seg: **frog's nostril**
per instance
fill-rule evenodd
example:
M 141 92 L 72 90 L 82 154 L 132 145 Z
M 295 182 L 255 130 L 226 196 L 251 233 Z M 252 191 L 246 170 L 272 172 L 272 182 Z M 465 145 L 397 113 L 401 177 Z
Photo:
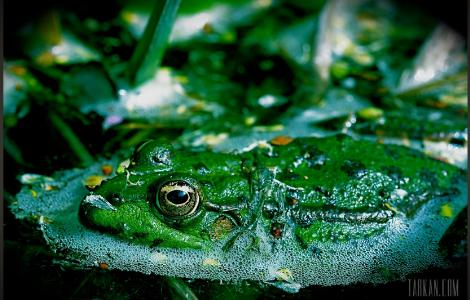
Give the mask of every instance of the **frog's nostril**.
M 119 194 L 117 193 L 113 193 L 107 197 L 110 202 L 114 204 L 120 204 L 124 202 L 124 201 L 123 197 Z

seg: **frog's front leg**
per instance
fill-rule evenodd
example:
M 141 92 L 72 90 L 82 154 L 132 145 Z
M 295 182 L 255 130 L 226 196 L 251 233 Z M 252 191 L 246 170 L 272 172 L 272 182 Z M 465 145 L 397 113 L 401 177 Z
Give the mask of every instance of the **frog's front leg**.
M 223 248 L 225 251 L 231 248 L 239 241 L 243 240 L 248 243 L 245 247 L 249 250 L 261 251 L 262 242 L 266 243 L 264 231 L 260 222 L 263 212 L 263 208 L 267 199 L 272 197 L 275 183 L 274 178 L 276 173 L 269 169 L 264 168 L 260 169 L 254 169 L 249 175 L 250 193 L 250 197 L 249 201 L 241 205 L 245 210 L 247 214 L 238 231 L 234 232 L 232 236 L 227 241 Z

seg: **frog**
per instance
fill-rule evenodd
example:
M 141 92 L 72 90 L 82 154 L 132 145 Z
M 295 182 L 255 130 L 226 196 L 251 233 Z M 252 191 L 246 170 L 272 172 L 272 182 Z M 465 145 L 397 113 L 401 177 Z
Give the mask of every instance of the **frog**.
M 258 143 L 246 151 L 227 153 L 176 148 L 154 140 L 147 141 L 136 148 L 128 162 L 128 167 L 112 178 L 104 181 L 84 197 L 80 205 L 81 222 L 88 227 L 125 240 L 155 248 L 194 249 L 201 251 L 228 251 L 244 238 L 246 251 L 276 251 L 276 244 L 294 244 L 303 252 L 313 255 L 321 250 L 323 244 L 346 244 L 381 236 L 397 220 L 410 223 L 426 203 L 436 199 L 443 205 L 452 205 L 452 199 L 458 195 L 466 172 L 456 167 L 428 157 L 421 152 L 401 146 L 356 139 L 346 134 L 338 135 L 320 138 L 309 137 L 295 138 L 281 136 L 268 141 Z

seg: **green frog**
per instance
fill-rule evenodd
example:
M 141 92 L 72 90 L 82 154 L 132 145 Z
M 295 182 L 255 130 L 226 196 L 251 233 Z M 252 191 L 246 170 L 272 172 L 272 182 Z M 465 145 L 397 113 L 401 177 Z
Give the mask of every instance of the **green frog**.
M 388 234 L 389 228 L 397 219 L 409 223 L 426 203 L 438 198 L 444 212 L 437 211 L 433 214 L 446 214 L 446 207 L 452 210 L 452 198 L 459 194 L 458 184 L 464 176 L 464 171 L 440 161 L 429 158 L 420 152 L 396 145 L 387 145 L 354 139 L 344 134 L 323 138 L 292 138 L 283 136 L 257 143 L 238 153 L 199 152 L 173 148 L 155 141 L 148 141 L 137 147 L 127 165 L 115 177 L 105 181 L 86 196 L 81 203 L 80 212 L 82 221 L 88 226 L 133 242 L 157 248 L 189 248 L 210 251 L 220 246 L 223 251 L 227 251 L 246 235 L 246 251 L 274 250 L 277 244 L 294 244 L 307 253 L 321 253 L 322 244 L 344 244 Z

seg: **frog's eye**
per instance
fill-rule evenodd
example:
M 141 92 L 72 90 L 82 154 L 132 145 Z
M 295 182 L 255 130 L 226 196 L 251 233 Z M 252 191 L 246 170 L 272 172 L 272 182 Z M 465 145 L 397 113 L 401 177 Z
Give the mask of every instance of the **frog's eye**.
M 172 218 L 188 217 L 194 214 L 199 206 L 200 198 L 199 194 L 193 186 L 185 181 L 179 180 L 167 182 L 161 185 L 158 192 L 156 201 L 158 209 L 166 216 Z

